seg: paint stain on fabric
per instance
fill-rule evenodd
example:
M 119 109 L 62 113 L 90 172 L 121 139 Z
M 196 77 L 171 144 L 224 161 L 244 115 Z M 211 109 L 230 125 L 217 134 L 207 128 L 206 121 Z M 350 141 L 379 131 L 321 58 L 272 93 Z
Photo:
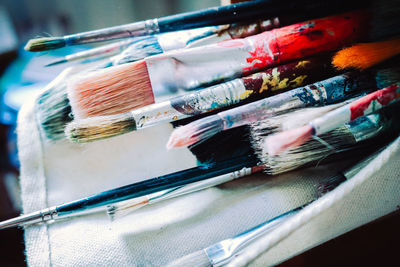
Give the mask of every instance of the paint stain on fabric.
M 390 87 L 383 89 L 371 94 L 367 97 L 361 99 L 350 106 L 351 118 L 351 120 L 355 120 L 355 119 L 364 115 L 364 111 L 370 106 L 371 102 L 376 101 L 383 106 L 387 105 L 395 99 L 399 98 L 400 97 L 400 93 L 396 92 L 399 86 L 395 85 L 390 86 Z

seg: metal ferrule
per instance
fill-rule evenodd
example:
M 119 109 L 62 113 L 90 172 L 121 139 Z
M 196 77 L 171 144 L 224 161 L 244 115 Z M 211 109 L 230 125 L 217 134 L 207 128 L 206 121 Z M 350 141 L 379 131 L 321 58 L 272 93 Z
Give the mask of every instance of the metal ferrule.
M 227 239 L 205 249 L 204 250 L 209 259 L 212 266 L 221 266 L 227 263 L 228 260 L 238 252 L 245 246 L 250 242 L 262 235 L 267 233 L 275 228 L 281 223 L 286 220 L 290 217 L 298 213 L 302 208 L 298 208 L 283 214 L 253 228 L 233 238 Z
M 208 179 L 190 184 L 183 186 L 177 187 L 170 190 L 167 190 L 149 195 L 149 202 L 154 203 L 162 201 L 168 199 L 180 196 L 187 194 L 205 189 L 211 187 L 233 180 L 245 176 L 249 175 L 253 172 L 251 167 L 245 167 L 240 170 L 230 173 L 218 176 L 214 178 Z
M 0 223 L 0 229 L 2 229 L 11 227 L 28 225 L 33 224 L 40 223 L 56 219 L 58 215 L 56 207 L 51 207 L 42 210 L 24 215 L 11 219 L 1 222 Z
M 158 21 L 157 19 L 152 19 L 148 20 L 119 26 L 111 27 L 103 29 L 91 31 L 75 34 L 65 36 L 64 39 L 67 45 L 88 43 L 95 42 L 110 40 L 114 39 L 130 37 L 147 35 L 154 34 L 159 32 Z

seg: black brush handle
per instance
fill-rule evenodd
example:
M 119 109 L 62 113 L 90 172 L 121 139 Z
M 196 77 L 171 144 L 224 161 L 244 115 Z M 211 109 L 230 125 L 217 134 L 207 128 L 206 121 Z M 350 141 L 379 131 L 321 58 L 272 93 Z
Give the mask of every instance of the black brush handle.
M 319 13 L 326 15 L 327 11 L 331 13 L 342 11 L 353 8 L 359 5 L 361 1 L 357 0 L 315 1 L 316 0 L 257 0 L 224 6 L 205 9 L 200 11 L 189 12 L 160 18 L 158 20 L 159 32 L 165 32 L 215 25 L 228 24 L 242 21 L 283 16 L 289 16 L 293 14 L 306 13 L 311 18 L 318 17 Z M 364 1 L 361 7 L 365 7 L 368 1 Z

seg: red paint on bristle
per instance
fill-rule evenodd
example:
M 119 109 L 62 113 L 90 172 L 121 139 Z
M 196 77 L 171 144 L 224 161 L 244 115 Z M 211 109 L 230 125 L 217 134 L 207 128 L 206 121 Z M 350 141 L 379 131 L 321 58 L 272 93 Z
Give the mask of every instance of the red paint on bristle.
M 313 55 L 321 52 L 332 51 L 340 48 L 344 45 L 350 44 L 364 36 L 366 32 L 368 14 L 364 11 L 358 11 L 356 12 L 351 12 L 340 15 L 317 19 L 276 29 L 251 37 L 255 47 L 254 51 L 249 52 L 250 56 L 246 59 L 250 66 L 243 68 L 244 74 L 249 74 L 250 70 L 253 72 L 257 69 L 268 67 Z
M 356 101 L 352 104 L 351 104 L 349 108 L 351 113 L 351 121 L 352 121 L 364 115 L 364 111 L 368 108 L 372 101 L 376 100 L 379 103 L 383 106 L 387 105 L 388 104 L 394 100 L 400 97 L 400 93 L 397 93 L 396 90 L 398 89 L 398 85 L 391 85 L 391 86 L 375 92 L 368 95 Z
M 97 72 L 97 74 L 94 74 L 75 82 L 70 90 L 74 90 L 75 97 L 71 100 L 71 105 L 76 116 L 79 117 L 87 117 L 103 115 L 112 115 L 130 111 L 130 110 L 154 103 L 154 97 L 145 61 L 130 63 L 112 67 Z

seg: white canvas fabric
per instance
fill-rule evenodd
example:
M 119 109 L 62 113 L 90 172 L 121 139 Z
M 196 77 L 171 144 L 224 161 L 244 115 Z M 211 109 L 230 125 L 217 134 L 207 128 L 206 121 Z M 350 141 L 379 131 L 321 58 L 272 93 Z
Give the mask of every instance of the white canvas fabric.
M 316 186 L 324 179 L 334 174 L 345 166 L 346 162 L 305 169 L 273 177 L 262 174 L 253 175 L 212 188 L 143 208 L 111 223 L 105 212 L 71 218 L 50 224 L 25 227 L 26 257 L 29 266 L 164 266 L 171 261 L 235 235 L 284 212 L 308 202 L 316 197 Z M 66 141 L 50 143 L 42 139 L 35 122 L 34 103 L 33 99 L 20 110 L 18 125 L 18 143 L 20 156 L 22 197 L 24 213 L 33 211 L 148 178 L 195 166 L 196 160 L 187 149 L 165 151 L 165 145 L 172 127 L 168 124 L 105 140 L 83 145 L 73 144 Z M 250 266 L 263 266 L 276 264 L 339 235 L 391 212 L 399 205 L 400 195 L 399 171 L 400 151 L 396 151 L 380 172 L 370 177 L 354 191 L 292 233 L 281 242 L 252 262 Z

